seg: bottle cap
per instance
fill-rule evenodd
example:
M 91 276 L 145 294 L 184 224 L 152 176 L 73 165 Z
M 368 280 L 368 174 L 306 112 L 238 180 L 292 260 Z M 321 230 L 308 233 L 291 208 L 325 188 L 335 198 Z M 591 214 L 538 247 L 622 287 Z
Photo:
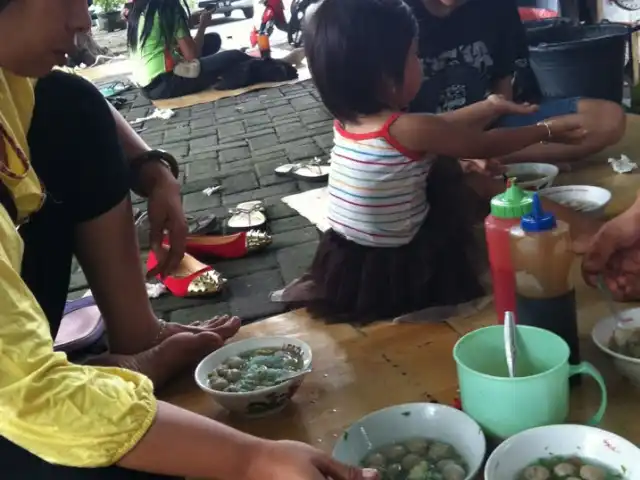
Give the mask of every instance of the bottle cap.
M 532 193 L 524 190 L 517 186 L 515 177 L 507 179 L 507 188 L 504 192 L 492 198 L 491 203 L 491 215 L 500 218 L 519 218 L 531 212 L 533 207 Z
M 522 217 L 521 222 L 521 228 L 526 232 L 539 232 L 553 230 L 556 226 L 556 218 L 552 213 L 543 211 L 538 193 L 533 194 L 533 208 L 531 213 Z

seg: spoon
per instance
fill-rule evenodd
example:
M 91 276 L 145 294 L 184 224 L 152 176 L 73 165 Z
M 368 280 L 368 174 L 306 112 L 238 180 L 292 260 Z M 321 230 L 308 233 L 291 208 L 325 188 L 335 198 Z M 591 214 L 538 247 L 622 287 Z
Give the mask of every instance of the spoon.
M 515 334 L 516 334 L 515 314 L 509 311 L 505 312 L 504 323 L 504 336 L 506 359 L 509 375 L 512 378 L 516 377 L 517 351 Z
M 613 333 L 614 340 L 619 347 L 624 346 L 636 329 L 632 324 L 632 320 L 624 317 L 621 313 L 614 301 L 612 293 L 606 284 L 602 276 L 598 276 L 598 287 L 604 296 L 606 305 L 616 322 L 616 326 Z
M 275 384 L 278 385 L 287 382 L 291 380 L 296 379 L 311 372 L 312 370 L 311 368 L 307 368 L 299 371 L 288 372 L 278 379 Z

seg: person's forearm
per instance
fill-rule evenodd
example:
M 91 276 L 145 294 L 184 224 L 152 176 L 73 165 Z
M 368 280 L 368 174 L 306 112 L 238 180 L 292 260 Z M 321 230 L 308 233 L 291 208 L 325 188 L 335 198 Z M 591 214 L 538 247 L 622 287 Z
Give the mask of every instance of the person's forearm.
M 463 125 L 467 127 L 476 128 L 483 130 L 500 117 L 500 113 L 493 102 L 485 100 L 454 111 L 439 114 L 440 117 L 454 124 Z
M 509 100 L 513 100 L 513 76 L 508 76 L 496 81 L 492 89 L 492 93 L 499 95 L 502 95 L 505 99 Z
M 204 43 L 204 39 L 206 32 L 206 26 L 201 23 L 198 28 L 196 35 L 194 36 L 194 40 L 196 47 L 196 57 L 201 57 Z
M 223 480 L 237 480 L 245 478 L 252 458 L 256 458 L 263 445 L 269 441 L 249 435 L 209 419 L 163 402 L 158 402 L 158 409 L 155 421 L 146 434 L 135 447 L 119 461 L 118 465 L 126 468 L 158 474 L 184 477 Z

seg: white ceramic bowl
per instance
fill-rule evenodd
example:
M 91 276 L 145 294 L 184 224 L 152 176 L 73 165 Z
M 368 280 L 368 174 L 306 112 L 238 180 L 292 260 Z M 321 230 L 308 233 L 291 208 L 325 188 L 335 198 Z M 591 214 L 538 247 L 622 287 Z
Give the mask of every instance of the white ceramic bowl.
M 541 195 L 555 202 L 584 213 L 596 217 L 602 216 L 608 203 L 610 202 L 612 195 L 610 191 L 601 187 L 585 185 L 572 185 L 570 186 L 560 186 L 548 188 L 540 192 Z M 583 204 L 582 208 L 578 207 L 579 204 Z M 585 208 L 584 204 L 590 205 Z
M 347 464 L 357 466 L 370 451 L 392 443 L 419 437 L 445 442 L 453 446 L 463 457 L 470 469 L 465 480 L 473 479 L 482 465 L 486 449 L 486 441 L 481 429 L 477 423 L 462 411 L 443 405 L 431 403 L 410 403 L 386 408 L 367 415 L 350 426 L 339 439 L 333 450 L 333 458 Z
M 312 353 L 309 345 L 298 339 L 290 337 L 277 337 L 257 337 L 231 343 L 215 351 L 203 359 L 195 370 L 195 381 L 202 390 L 212 396 L 214 400 L 229 411 L 247 416 L 255 417 L 267 415 L 282 410 L 298 389 L 305 375 L 278 385 L 250 392 L 242 393 L 221 392 L 208 387 L 208 374 L 230 357 L 260 348 L 278 348 L 285 347 L 297 349 L 301 353 L 303 360 L 303 369 L 310 369 L 312 362 Z
M 538 459 L 556 456 L 576 456 L 596 461 L 624 474 L 625 480 L 635 480 L 640 478 L 640 449 L 628 441 L 617 435 L 597 428 L 580 425 L 565 424 L 540 427 L 524 431 L 506 440 L 496 448 L 486 462 L 484 480 L 516 480 L 520 471 Z
M 559 173 L 558 167 L 552 164 L 538 163 L 520 163 L 516 164 L 507 165 L 506 176 L 517 179 L 517 183 L 520 187 L 525 189 L 540 190 L 546 188 L 551 187 L 555 179 Z M 524 177 L 533 176 L 540 177 L 536 179 L 528 181 L 524 181 Z M 519 181 L 517 177 L 522 177 Z
M 609 348 L 609 344 L 614 332 L 617 322 L 614 317 L 607 317 L 599 321 L 592 330 L 592 338 L 597 347 L 611 357 L 617 370 L 624 376 L 628 378 L 635 386 L 640 387 L 640 359 L 625 356 L 615 352 Z M 640 329 L 640 308 L 635 308 L 620 312 L 624 317 L 633 320 L 632 326 Z

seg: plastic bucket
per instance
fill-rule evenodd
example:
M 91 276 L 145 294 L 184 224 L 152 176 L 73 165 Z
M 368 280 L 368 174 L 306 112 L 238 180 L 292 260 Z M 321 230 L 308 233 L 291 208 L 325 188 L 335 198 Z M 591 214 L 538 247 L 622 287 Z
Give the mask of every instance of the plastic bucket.
M 626 51 L 631 29 L 621 24 L 575 25 L 559 23 L 548 27 L 529 29 L 527 33 L 530 56 L 530 65 L 536 77 L 542 95 L 547 98 L 587 97 L 609 100 L 620 104 L 623 94 L 623 82 Z

